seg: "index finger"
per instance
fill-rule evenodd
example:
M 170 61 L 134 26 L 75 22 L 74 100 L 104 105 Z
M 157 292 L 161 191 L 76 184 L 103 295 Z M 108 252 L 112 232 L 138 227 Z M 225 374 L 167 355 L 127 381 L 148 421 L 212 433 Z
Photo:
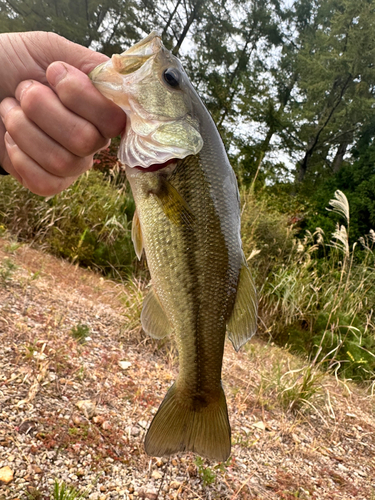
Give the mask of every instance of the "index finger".
M 111 138 L 117 136 L 124 130 L 126 122 L 126 115 L 118 106 L 108 99 L 103 96 L 92 84 L 89 77 L 76 68 L 60 61 L 51 64 L 47 69 L 46 75 L 49 82 L 63 104 L 69 109 L 75 113 L 93 124 L 105 138 Z

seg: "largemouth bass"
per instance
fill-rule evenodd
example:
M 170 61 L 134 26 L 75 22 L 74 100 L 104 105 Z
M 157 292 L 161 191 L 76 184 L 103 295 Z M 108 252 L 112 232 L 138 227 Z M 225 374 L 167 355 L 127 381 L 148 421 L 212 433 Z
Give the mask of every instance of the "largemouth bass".
M 243 254 L 240 235 L 240 208 L 237 182 L 214 122 L 192 86 L 178 59 L 164 47 L 155 31 L 138 44 L 94 69 L 90 76 L 95 86 L 107 97 L 122 107 L 128 118 L 119 151 L 119 159 L 124 163 L 136 204 L 132 230 L 132 237 L 138 258 L 145 251 L 152 281 L 152 289 L 145 298 L 141 316 L 142 328 L 151 336 L 159 339 L 173 332 L 177 340 L 179 355 L 179 375 L 166 395 L 148 430 L 145 440 L 145 450 L 151 456 L 165 456 L 181 451 L 192 451 L 204 457 L 224 461 L 230 456 L 231 434 L 225 397 L 221 382 L 222 363 L 226 331 L 236 351 L 256 332 L 257 302 L 254 284 Z

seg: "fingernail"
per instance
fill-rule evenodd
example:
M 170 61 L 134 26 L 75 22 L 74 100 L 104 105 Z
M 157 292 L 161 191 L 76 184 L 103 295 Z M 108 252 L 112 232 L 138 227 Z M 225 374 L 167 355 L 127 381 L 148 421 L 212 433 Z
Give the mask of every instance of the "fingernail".
M 8 145 L 11 147 L 15 146 L 16 144 L 13 139 L 7 131 L 4 136 L 4 138 Z
M 3 100 L 0 105 L 0 114 L 1 118 L 4 118 L 9 111 L 14 107 L 18 105 L 18 103 L 12 98 L 7 98 Z
M 27 81 L 25 81 L 18 85 L 17 90 L 16 88 L 15 96 L 18 101 L 21 101 L 22 97 L 24 93 L 33 83 L 32 79 Z
M 67 69 L 65 65 L 64 64 L 59 62 L 55 62 L 50 65 L 48 69 L 48 79 L 50 84 L 54 86 L 57 86 L 60 81 L 65 77 L 67 73 Z

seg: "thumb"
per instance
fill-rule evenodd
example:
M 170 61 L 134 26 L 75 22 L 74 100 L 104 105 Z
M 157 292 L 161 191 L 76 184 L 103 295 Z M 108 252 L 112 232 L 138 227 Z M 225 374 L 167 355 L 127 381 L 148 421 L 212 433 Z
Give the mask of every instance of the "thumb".
M 54 33 L 46 32 L 31 32 L 23 34 L 29 43 L 27 45 L 34 59 L 44 70 L 54 61 L 63 61 L 75 67 L 81 71 L 87 74 L 99 64 L 108 60 L 108 57 L 83 46 L 70 41 Z
M 63 61 L 87 74 L 99 64 L 108 60 L 107 56 L 96 52 L 66 39 L 54 33 L 40 32 L 10 33 L 0 34 L 0 101 L 6 97 L 14 97 L 16 89 L 19 83 L 27 79 L 39 81 L 40 83 L 47 84 L 46 71 L 49 65 L 55 61 Z

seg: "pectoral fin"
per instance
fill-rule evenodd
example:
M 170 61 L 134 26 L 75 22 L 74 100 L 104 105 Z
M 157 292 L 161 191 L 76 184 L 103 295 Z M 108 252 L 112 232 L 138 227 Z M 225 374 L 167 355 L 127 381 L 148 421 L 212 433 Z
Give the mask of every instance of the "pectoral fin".
M 141 322 L 143 330 L 149 335 L 154 338 L 159 339 L 163 338 L 171 333 L 171 327 L 154 289 L 151 289 L 144 300 L 141 316 Z
M 140 260 L 142 255 L 143 249 L 143 241 L 140 223 L 137 211 L 135 211 L 133 218 L 132 225 L 131 236 L 135 251 L 138 258 Z
M 228 336 L 232 343 L 236 351 L 237 351 L 255 334 L 257 325 L 257 296 L 255 286 L 249 269 L 244 259 L 244 262 L 240 271 L 239 281 L 236 298 L 232 314 L 227 324 Z
M 158 189 L 150 191 L 154 195 L 165 214 L 171 222 L 179 226 L 186 226 L 191 227 L 194 221 L 194 216 L 189 206 L 173 185 L 165 178 L 159 178 Z

